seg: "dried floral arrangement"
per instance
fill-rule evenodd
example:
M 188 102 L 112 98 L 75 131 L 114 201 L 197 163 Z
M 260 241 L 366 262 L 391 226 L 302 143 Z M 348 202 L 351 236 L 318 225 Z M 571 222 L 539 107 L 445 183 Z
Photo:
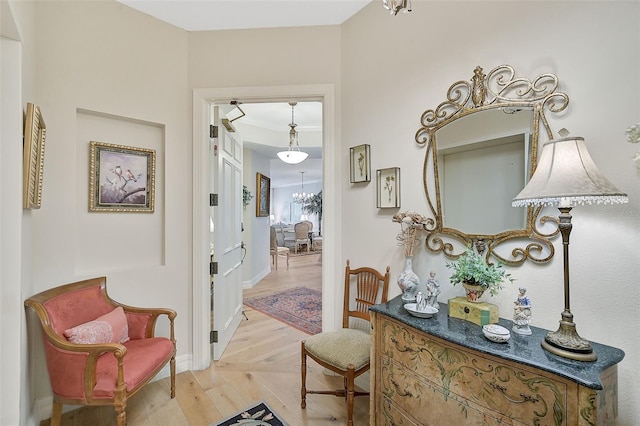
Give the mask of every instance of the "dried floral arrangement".
M 392 221 L 401 224 L 401 232 L 397 235 L 398 245 L 404 247 L 405 256 L 410 257 L 414 255 L 414 250 L 418 243 L 420 232 L 424 229 L 424 225 L 427 221 L 426 216 L 411 210 L 399 213 L 392 217 Z

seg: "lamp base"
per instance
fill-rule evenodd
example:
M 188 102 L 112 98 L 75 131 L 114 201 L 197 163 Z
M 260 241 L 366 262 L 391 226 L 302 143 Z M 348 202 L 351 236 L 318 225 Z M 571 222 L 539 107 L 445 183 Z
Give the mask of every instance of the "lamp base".
M 572 313 L 568 310 L 564 310 L 562 314 L 560 325 L 557 331 L 548 333 L 541 345 L 544 349 L 556 355 L 566 358 L 582 361 L 594 361 L 598 358 L 596 354 L 588 341 L 580 337 L 577 333 Z

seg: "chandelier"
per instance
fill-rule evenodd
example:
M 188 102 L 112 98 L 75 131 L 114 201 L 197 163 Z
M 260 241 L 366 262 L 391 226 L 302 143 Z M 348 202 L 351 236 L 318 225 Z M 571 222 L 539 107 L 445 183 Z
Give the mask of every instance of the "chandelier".
M 296 192 L 292 195 L 293 201 L 296 203 L 304 204 L 310 202 L 314 195 L 313 193 L 306 194 L 304 191 L 304 171 L 301 171 L 301 184 L 301 191 L 300 193 Z
M 383 0 L 383 7 L 389 11 L 391 15 L 396 15 L 401 9 L 406 13 L 410 13 L 412 10 L 412 0 Z
M 292 115 L 291 123 L 289 124 L 290 128 L 289 137 L 289 145 L 288 150 L 281 151 L 276 154 L 283 162 L 290 164 L 297 164 L 302 162 L 308 157 L 307 153 L 300 151 L 298 140 L 298 133 L 295 129 L 296 125 L 294 122 L 294 108 L 297 102 L 288 102 L 291 107 L 292 111 L 291 115 Z

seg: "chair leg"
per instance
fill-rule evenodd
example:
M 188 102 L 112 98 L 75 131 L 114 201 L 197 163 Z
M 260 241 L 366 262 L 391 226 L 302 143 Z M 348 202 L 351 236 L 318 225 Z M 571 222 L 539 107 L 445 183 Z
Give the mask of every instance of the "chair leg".
M 275 269 L 277 272 L 278 268 L 278 259 L 279 255 L 277 253 L 274 255 L 275 261 L 274 259 Z
M 286 258 L 287 270 L 289 270 L 289 253 L 287 252 L 286 254 Z
M 307 371 L 306 358 L 305 345 L 305 341 L 302 341 L 301 344 L 301 408 L 304 409 L 306 408 L 306 375 Z
M 354 365 L 349 365 L 347 371 L 347 426 L 353 426 L 353 414 L 354 410 L 355 390 L 355 369 Z
M 175 382 L 177 381 L 175 380 L 176 374 L 176 366 L 175 355 L 171 358 L 170 363 L 170 370 L 171 386 L 170 391 L 171 389 L 171 398 L 175 398 L 176 386 Z
M 50 424 L 52 426 L 59 426 L 61 422 L 61 420 L 63 404 L 59 402 L 54 399 L 53 403 L 52 414 Z
M 124 402 L 120 404 L 116 403 L 114 407 L 116 414 L 116 422 L 117 426 L 126 426 L 126 399 Z

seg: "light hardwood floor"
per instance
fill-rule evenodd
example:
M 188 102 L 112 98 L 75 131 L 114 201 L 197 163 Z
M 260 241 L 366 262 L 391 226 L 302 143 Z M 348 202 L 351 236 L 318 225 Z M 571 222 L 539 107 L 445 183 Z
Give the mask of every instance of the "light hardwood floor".
M 129 401 L 127 408 L 127 426 L 208 426 L 227 417 L 256 402 L 264 400 L 291 426 L 346 425 L 346 405 L 344 399 L 328 395 L 307 395 L 307 409 L 300 409 L 300 341 L 309 335 L 248 307 L 245 312 L 249 319 L 243 319 L 236 334 L 221 358 L 205 370 L 183 372 L 176 376 L 176 399 L 169 398 L 169 378 L 150 383 Z M 244 292 L 244 298 L 269 294 L 299 285 L 321 290 L 321 255 L 291 257 L 288 272 L 284 261 L 279 262 L 278 272 L 274 270 L 254 287 Z M 115 416 L 112 407 L 91 407 L 77 409 L 63 415 L 62 425 L 76 426 L 85 425 L 98 426 L 115 424 Z M 308 361 L 307 389 L 336 389 L 342 386 L 342 378 L 325 375 L 319 365 Z M 369 397 L 358 397 L 355 402 L 354 423 L 360 426 L 369 424 Z M 368 374 L 363 374 L 356 384 L 368 387 Z M 177 318 L 186 320 L 184 313 Z M 50 424 L 46 419 L 41 426 Z

